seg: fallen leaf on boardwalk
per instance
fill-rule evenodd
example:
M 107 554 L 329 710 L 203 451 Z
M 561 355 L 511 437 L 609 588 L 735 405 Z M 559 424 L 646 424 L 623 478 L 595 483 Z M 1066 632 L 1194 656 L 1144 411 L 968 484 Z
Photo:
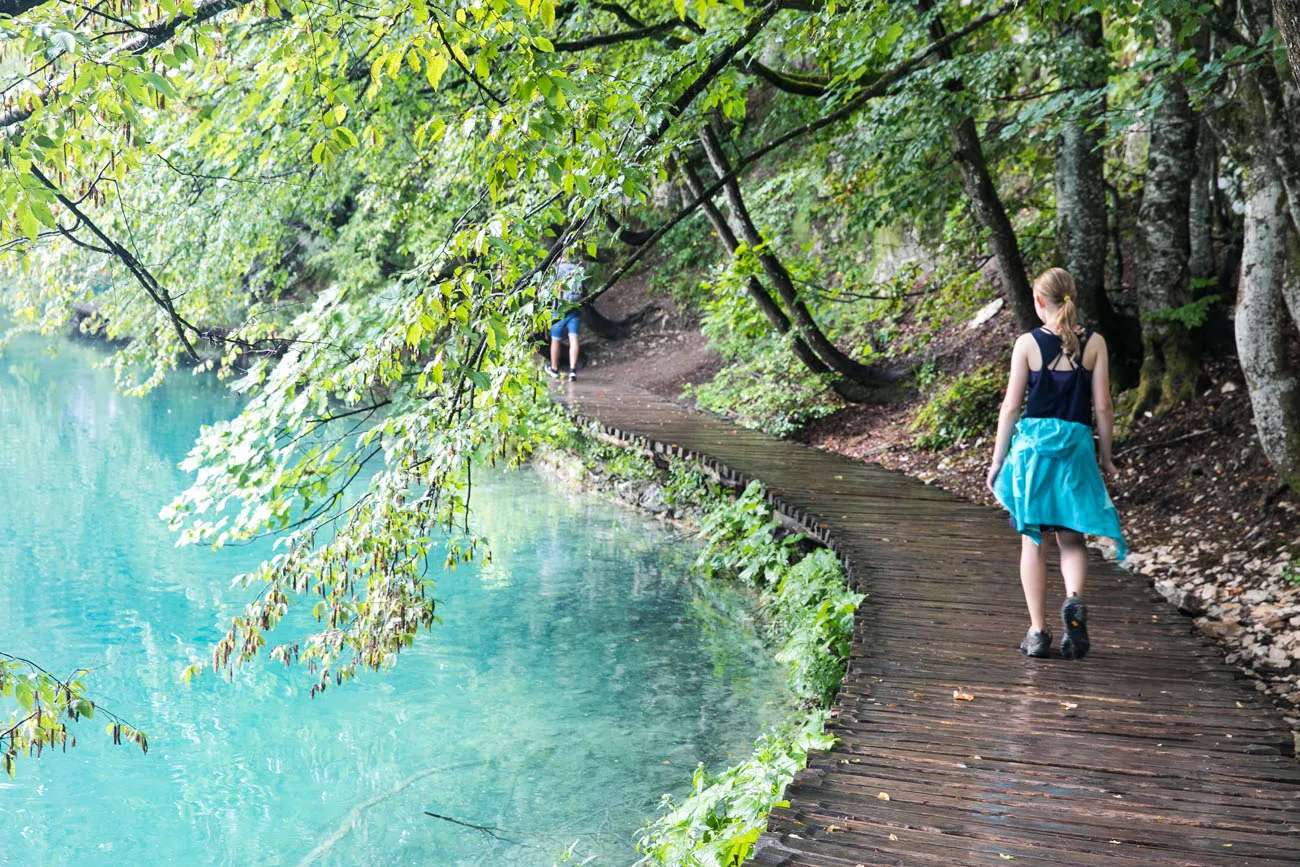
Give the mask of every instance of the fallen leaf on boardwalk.
M 953 695 L 954 700 L 959 701 L 973 701 L 975 697 L 971 694 L 954 690 Z
M 837 831 L 844 830 L 841 826 L 830 824 L 825 829 L 828 833 L 832 833 Z
M 899 839 L 898 838 L 895 834 L 891 833 L 888 838 L 892 841 L 896 841 Z
M 999 857 L 1004 860 L 1014 860 L 1014 856 L 1009 855 L 1001 853 L 999 853 Z
M 1118 840 L 1111 840 L 1108 842 L 1112 845 L 1120 845 L 1122 841 Z
M 1077 703 L 1067 702 L 1060 702 L 1062 707 L 1068 710 L 1076 709 L 1079 705 Z
M 885 792 L 880 792 L 877 796 L 878 799 L 884 801 L 890 801 L 890 796 Z

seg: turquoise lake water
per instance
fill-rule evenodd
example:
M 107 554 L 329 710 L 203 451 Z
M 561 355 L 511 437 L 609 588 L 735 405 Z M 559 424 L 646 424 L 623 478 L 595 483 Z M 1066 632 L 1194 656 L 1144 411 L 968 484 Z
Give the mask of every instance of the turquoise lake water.
M 631 865 L 635 834 L 667 791 L 682 794 L 698 761 L 717 768 L 745 755 L 762 722 L 776 718 L 785 699 L 783 676 L 752 635 L 733 626 L 749 602 L 731 590 L 690 580 L 691 546 L 662 526 L 595 498 L 568 494 L 531 472 L 488 474 L 475 491 L 476 526 L 491 542 L 494 560 L 438 577 L 441 624 L 402 655 L 396 668 L 308 699 L 308 672 L 257 665 L 228 682 L 208 674 L 187 687 L 179 672 L 207 652 L 251 591 L 229 588 L 229 578 L 259 561 L 268 549 L 178 550 L 156 513 L 188 480 L 176 467 L 201 425 L 235 413 L 237 406 L 215 380 L 181 374 L 147 399 L 122 398 L 87 347 L 27 341 L 0 358 L 0 649 L 39 661 L 53 671 L 94 668 L 85 681 L 94 698 L 150 734 L 150 752 L 112 746 L 100 720 L 75 725 L 76 749 L 20 761 L 16 780 L 0 779 L 0 864 L 157 865 L 550 865 L 571 842 L 596 865 Z M 500 838 L 424 815 L 426 811 L 497 829 Z

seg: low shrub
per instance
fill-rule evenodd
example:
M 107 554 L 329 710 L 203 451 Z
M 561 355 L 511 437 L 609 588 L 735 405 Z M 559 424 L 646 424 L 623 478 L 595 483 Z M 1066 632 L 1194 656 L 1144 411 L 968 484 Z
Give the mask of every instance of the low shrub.
M 800 724 L 769 732 L 759 738 L 749 759 L 713 776 L 701 765 L 694 774 L 691 793 L 679 804 L 666 794 L 662 802 L 663 815 L 645 830 L 637 847 L 644 855 L 640 864 L 659 864 L 677 867 L 740 867 L 749 857 L 773 807 L 786 804 L 780 800 L 786 786 L 806 763 L 809 749 L 829 749 L 835 738 L 823 733 L 826 714 L 822 710 L 808 715 Z
M 831 376 L 811 373 L 784 347 L 778 346 L 767 352 L 733 362 L 718 372 L 711 381 L 686 388 L 686 394 L 695 399 L 700 407 L 710 412 L 731 417 L 741 424 L 778 437 L 788 436 L 810 421 L 830 415 L 842 405 L 831 387 Z
M 1003 364 L 994 363 L 960 375 L 934 393 L 915 418 L 911 429 L 918 434 L 915 440 L 917 447 L 932 450 L 940 450 L 979 436 L 997 420 L 998 410 L 1006 385 L 1006 374 Z
M 742 864 L 750 855 L 771 810 L 796 772 L 806 764 L 807 749 L 828 749 L 835 739 L 823 733 L 825 713 L 840 687 L 851 645 L 854 612 L 865 596 L 848 589 L 841 564 L 832 552 L 821 548 L 802 556 L 802 535 L 786 533 L 775 520 L 761 484 L 751 483 L 735 501 L 708 512 L 701 523 L 707 543 L 695 566 L 708 575 L 733 577 L 759 589 L 768 632 L 782 646 L 776 658 L 787 665 L 790 689 L 807 713 L 800 723 L 761 735 L 750 758 L 714 776 L 701 765 L 695 773 L 691 794 L 679 804 L 665 795 L 662 815 L 647 826 L 637 847 L 643 855 L 640 865 L 671 865 L 675 867 L 729 867 Z

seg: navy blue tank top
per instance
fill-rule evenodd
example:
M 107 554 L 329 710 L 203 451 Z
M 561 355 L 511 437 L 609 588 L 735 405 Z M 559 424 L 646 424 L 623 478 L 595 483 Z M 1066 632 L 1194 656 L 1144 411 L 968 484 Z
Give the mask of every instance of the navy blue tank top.
M 1052 369 L 1063 354 L 1062 338 L 1043 328 L 1039 328 L 1030 332 L 1039 347 L 1042 363 L 1040 370 L 1030 372 L 1028 394 L 1024 416 L 1062 419 L 1091 426 L 1093 409 L 1091 391 L 1092 371 L 1083 368 L 1083 350 L 1091 336 L 1092 331 L 1085 329 L 1081 338 L 1079 352 L 1072 360 L 1073 366 L 1069 369 Z

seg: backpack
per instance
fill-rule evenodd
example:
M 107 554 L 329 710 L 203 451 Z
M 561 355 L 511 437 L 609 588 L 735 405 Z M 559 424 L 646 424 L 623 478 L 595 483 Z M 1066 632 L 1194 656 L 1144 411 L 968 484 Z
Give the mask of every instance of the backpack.
M 555 268 L 556 292 L 556 304 L 563 302 L 573 304 L 581 302 L 583 295 L 583 284 L 585 280 L 585 274 L 583 268 L 579 265 L 568 263 L 562 263 Z

